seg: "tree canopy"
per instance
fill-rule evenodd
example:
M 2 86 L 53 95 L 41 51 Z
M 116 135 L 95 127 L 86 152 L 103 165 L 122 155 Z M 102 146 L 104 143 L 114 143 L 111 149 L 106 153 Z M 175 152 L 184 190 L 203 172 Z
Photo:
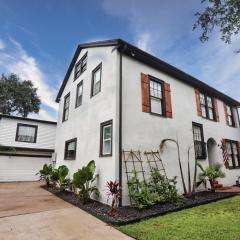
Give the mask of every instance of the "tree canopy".
M 37 94 L 37 88 L 34 88 L 33 83 L 29 80 L 21 80 L 18 76 L 14 74 L 10 74 L 9 76 L 2 75 L 0 78 L 0 113 L 10 115 L 19 115 L 23 117 L 27 117 L 30 112 L 38 113 L 40 109 L 41 100 Z
M 193 27 L 194 30 L 199 27 L 203 30 L 200 36 L 200 40 L 203 42 L 208 41 L 209 35 L 215 27 L 219 28 L 221 35 L 221 40 L 227 43 L 231 43 L 232 36 L 238 34 L 240 30 L 240 0 L 201 0 L 201 3 L 206 3 L 207 5 L 203 12 L 198 12 L 194 15 L 197 16 L 197 20 Z

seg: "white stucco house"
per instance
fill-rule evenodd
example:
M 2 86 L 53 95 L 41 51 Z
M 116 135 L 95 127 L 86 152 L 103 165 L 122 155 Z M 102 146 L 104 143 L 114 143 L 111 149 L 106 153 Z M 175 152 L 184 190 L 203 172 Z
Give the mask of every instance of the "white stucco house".
M 66 74 L 56 99 L 59 104 L 59 112 L 56 137 L 56 165 L 66 164 L 72 174 L 92 159 L 96 161 L 97 169 L 99 176 L 97 184 L 101 193 L 100 201 L 106 202 L 106 182 L 110 180 L 118 180 L 122 187 L 122 204 L 129 204 L 125 170 L 123 162 L 123 151 L 131 150 L 144 152 L 158 150 L 161 140 L 167 138 L 178 139 L 180 146 L 180 151 L 183 163 L 183 171 L 187 173 L 187 151 L 190 146 L 194 148 L 190 152 L 191 165 L 192 167 L 195 157 L 205 166 L 215 162 L 223 163 L 222 151 L 219 146 L 223 140 L 228 150 L 230 165 L 230 169 L 224 169 L 227 176 L 219 181 L 225 185 L 233 185 L 240 174 L 240 138 L 239 117 L 237 109 L 240 105 L 239 101 L 233 99 L 201 81 L 124 41 L 119 39 L 82 44 L 78 46 Z M 180 174 L 177 162 L 176 148 L 173 144 L 169 144 L 161 156 L 168 177 L 179 176 Z M 179 177 L 179 189 L 181 192 L 181 181 Z
M 40 179 L 36 174 L 46 162 L 48 164 L 52 163 L 55 145 L 56 127 L 56 122 L 25 118 L 0 114 L 0 182 L 23 181 L 34 181 Z

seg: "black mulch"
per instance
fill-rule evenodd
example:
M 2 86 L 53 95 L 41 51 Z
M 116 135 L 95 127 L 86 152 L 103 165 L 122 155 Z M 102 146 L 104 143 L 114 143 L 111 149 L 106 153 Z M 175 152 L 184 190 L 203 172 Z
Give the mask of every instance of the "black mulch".
M 175 205 L 171 203 L 158 204 L 146 209 L 139 210 L 139 209 L 132 207 L 119 207 L 117 213 L 113 216 L 108 216 L 109 207 L 108 205 L 92 200 L 91 202 L 86 204 L 82 204 L 78 199 L 74 193 L 66 191 L 67 192 L 59 192 L 50 188 L 44 188 L 64 200 L 86 211 L 96 217 L 109 224 L 118 226 L 121 225 L 137 222 L 143 219 L 149 218 L 151 217 L 163 215 L 167 213 L 189 208 L 212 202 L 231 197 L 236 195 L 236 193 L 224 193 L 218 192 L 214 193 L 205 191 L 206 192 L 202 192 L 196 193 L 194 197 L 188 198 L 184 204 L 180 206 Z

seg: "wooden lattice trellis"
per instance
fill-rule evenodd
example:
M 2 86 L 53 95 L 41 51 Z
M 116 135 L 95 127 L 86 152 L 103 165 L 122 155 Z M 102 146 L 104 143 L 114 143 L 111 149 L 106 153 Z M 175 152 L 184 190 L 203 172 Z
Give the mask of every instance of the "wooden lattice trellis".
M 144 154 L 146 157 L 149 167 L 149 168 L 152 173 L 154 169 L 156 170 L 167 178 L 166 172 L 161 158 L 160 153 L 159 151 L 152 151 L 146 152 L 145 150 Z
M 143 180 L 146 184 L 146 165 L 144 169 L 144 161 L 142 160 L 142 156 L 140 151 L 132 151 L 134 150 L 127 151 L 123 150 L 123 161 L 125 166 L 125 170 L 127 181 L 128 182 L 135 175 L 141 180 Z M 149 171 L 152 173 L 154 169 L 158 171 L 167 178 L 166 172 L 161 158 L 160 153 L 159 151 L 150 151 L 148 152 L 144 152 L 144 155 L 147 161 L 147 163 L 149 167 Z M 133 203 L 132 194 L 130 188 L 128 187 L 130 202 L 131 206 Z M 137 181 L 136 184 L 138 184 Z
M 141 158 L 141 152 L 139 151 L 134 151 L 132 150 L 128 151 L 124 151 L 123 149 L 123 159 L 125 167 L 125 171 L 127 179 L 127 182 L 130 182 L 129 181 L 134 174 L 135 174 L 139 177 L 144 181 L 146 182 L 145 176 L 145 172 L 143 166 L 143 162 Z M 131 205 L 133 204 L 132 200 L 130 188 L 128 188 L 130 201 Z

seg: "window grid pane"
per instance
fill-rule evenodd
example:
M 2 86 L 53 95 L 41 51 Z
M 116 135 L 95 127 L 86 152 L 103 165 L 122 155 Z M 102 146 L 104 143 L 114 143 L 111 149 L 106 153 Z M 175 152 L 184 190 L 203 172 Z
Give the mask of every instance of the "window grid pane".
M 156 113 L 162 115 L 163 113 L 163 94 L 162 83 L 151 80 L 150 81 L 150 95 L 151 107 L 151 111 L 152 113 Z

